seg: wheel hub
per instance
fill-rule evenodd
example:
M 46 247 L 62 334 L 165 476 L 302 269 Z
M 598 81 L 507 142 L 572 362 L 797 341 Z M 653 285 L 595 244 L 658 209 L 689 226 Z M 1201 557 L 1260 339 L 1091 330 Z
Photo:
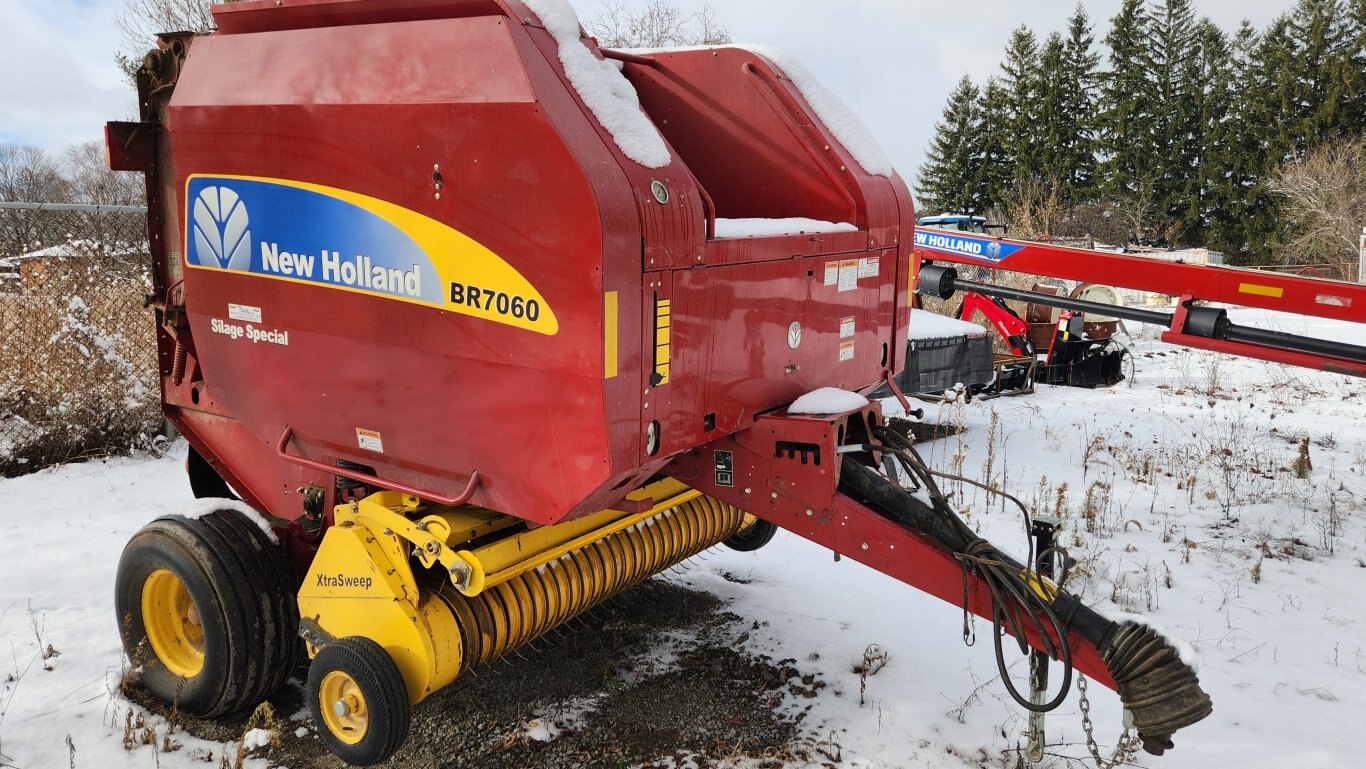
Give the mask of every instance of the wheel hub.
M 319 702 L 333 702 L 331 709 L 322 711 L 323 726 L 340 741 L 349 745 L 359 744 L 368 732 L 369 717 L 363 692 L 355 680 L 344 671 L 334 670 L 325 675 L 319 685 Z
M 168 569 L 157 569 L 149 575 L 143 585 L 142 596 L 142 615 L 148 642 L 157 658 L 171 673 L 184 678 L 191 678 L 199 674 L 204 664 L 204 636 L 199 613 L 184 582 Z

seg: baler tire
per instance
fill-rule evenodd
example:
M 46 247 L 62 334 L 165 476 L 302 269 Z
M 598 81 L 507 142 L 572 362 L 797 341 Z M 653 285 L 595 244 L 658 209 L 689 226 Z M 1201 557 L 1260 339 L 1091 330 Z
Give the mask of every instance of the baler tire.
M 392 756 L 405 741 L 410 724 L 410 707 L 406 685 L 397 665 L 384 648 L 369 638 L 351 636 L 329 643 L 320 650 L 310 666 L 307 684 L 307 700 L 310 712 L 323 742 L 332 753 L 351 765 L 368 766 L 382 762 Z M 345 719 L 361 720 L 363 731 L 353 741 L 333 730 L 344 729 Z M 342 686 L 343 699 L 332 702 L 323 702 L 324 685 L 331 691 L 337 686 Z M 344 715 L 333 708 L 344 699 L 350 707 Z M 355 716 L 358 705 L 361 715 Z
M 751 552 L 759 549 L 766 545 L 776 534 L 777 528 L 775 524 L 762 519 L 755 519 L 754 523 L 741 529 L 721 543 L 727 547 L 738 552 Z
M 298 635 L 297 581 L 282 549 L 241 512 L 225 508 L 194 519 L 172 514 L 155 520 L 134 535 L 124 549 L 116 574 L 116 610 L 124 649 L 143 686 L 160 701 L 196 717 L 211 717 L 253 708 L 283 686 L 303 650 Z

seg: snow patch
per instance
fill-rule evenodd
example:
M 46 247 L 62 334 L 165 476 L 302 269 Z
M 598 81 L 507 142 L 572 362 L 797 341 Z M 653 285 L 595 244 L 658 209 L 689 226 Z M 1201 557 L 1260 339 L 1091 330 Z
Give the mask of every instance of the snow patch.
M 551 742 L 565 732 L 571 733 L 581 729 L 587 715 L 595 711 L 599 705 L 598 698 L 589 698 L 538 708 L 532 711 L 532 718 L 526 722 L 524 735 L 529 739 L 540 742 Z
M 912 309 L 909 324 L 908 338 L 914 340 L 937 339 L 970 335 L 982 336 L 986 334 L 986 329 L 979 325 L 919 309 Z
M 270 746 L 275 735 L 272 730 L 259 728 L 253 728 L 245 733 L 242 739 L 242 743 L 243 749 L 249 751 L 256 750 Z
M 201 498 L 193 501 L 174 511 L 175 514 L 191 520 L 196 520 L 220 510 L 228 509 L 240 512 L 261 529 L 274 544 L 279 544 L 279 540 L 269 522 L 257 511 L 241 501 L 221 498 Z
M 596 58 L 581 38 L 579 18 L 568 0 L 524 0 L 524 4 L 540 18 L 541 22 L 557 43 L 560 62 L 569 81 L 584 103 L 612 137 L 624 155 L 643 166 L 650 168 L 661 168 L 672 162 L 671 154 L 662 136 L 648 116 L 641 109 L 637 93 L 613 61 Z
M 815 233 L 856 232 L 858 228 L 853 224 L 842 222 L 837 223 L 798 217 L 777 219 L 745 218 L 736 219 L 718 218 L 715 223 L 715 237 L 719 239 Z
M 800 397 L 787 408 L 789 414 L 797 415 L 808 414 L 833 414 L 856 410 L 868 405 L 869 401 L 863 396 L 849 391 L 831 387 L 826 387 L 815 390 Z

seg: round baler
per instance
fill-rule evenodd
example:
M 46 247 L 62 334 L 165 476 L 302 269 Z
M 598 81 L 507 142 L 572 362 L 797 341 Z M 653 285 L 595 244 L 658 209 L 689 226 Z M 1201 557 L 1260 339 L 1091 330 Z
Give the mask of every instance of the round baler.
M 258 0 L 214 7 L 214 35 L 164 34 L 138 73 L 142 120 L 109 125 L 112 166 L 146 172 L 164 412 L 191 445 L 187 468 L 202 514 L 165 516 L 135 535 L 120 562 L 116 601 L 125 647 L 151 693 L 197 716 L 249 709 L 280 687 L 305 651 L 311 658 L 305 693 L 326 746 L 354 765 L 380 762 L 402 745 L 411 704 L 646 578 L 722 541 L 754 550 L 780 525 L 1000 622 L 1029 642 L 1114 687 L 1114 645 L 1134 637 L 1035 579 L 1030 612 L 1068 615 L 1048 627 L 1006 615 L 988 573 L 1032 573 L 914 515 L 939 516 L 873 472 L 883 455 L 913 456 L 885 434 L 879 406 L 863 400 L 791 414 L 785 406 L 820 388 L 868 393 L 901 368 L 912 285 L 914 207 L 906 187 L 835 99 L 778 54 L 728 47 L 636 54 L 598 50 L 563 0 Z M 1176 682 L 1184 716 L 1146 721 L 1160 739 L 1209 710 L 1191 675 Z M 954 552 L 976 548 L 968 567 Z

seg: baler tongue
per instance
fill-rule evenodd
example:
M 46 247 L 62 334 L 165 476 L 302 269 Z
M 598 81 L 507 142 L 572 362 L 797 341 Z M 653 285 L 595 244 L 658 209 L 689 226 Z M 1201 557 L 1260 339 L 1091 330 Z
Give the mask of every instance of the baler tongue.
M 1200 688 L 1198 676 L 1168 639 L 1150 627 L 1131 620 L 1111 621 L 1082 603 L 1080 599 L 1050 583 L 973 532 L 948 505 L 935 486 L 932 475 L 908 443 L 897 445 L 902 438 L 890 430 L 881 430 L 878 435 L 889 442 L 880 449 L 902 460 L 925 495 L 901 488 L 853 456 L 844 456 L 839 489 L 869 510 L 901 525 L 907 534 L 940 551 L 941 558 L 954 560 L 963 580 L 961 602 L 965 610 L 992 620 L 1001 678 L 1016 701 L 1031 712 L 1044 712 L 1061 704 L 1069 687 L 1073 668 L 1116 689 L 1135 726 L 1145 751 L 1157 756 L 1173 746 L 1171 737 L 1177 730 L 1200 721 L 1212 712 L 1211 698 Z M 1042 705 L 1018 693 L 1006 669 L 1000 646 L 1005 631 L 1015 636 L 1023 652 L 1027 644 L 1064 664 L 1062 688 L 1052 701 Z M 914 577 L 905 580 L 921 588 L 925 585 Z

